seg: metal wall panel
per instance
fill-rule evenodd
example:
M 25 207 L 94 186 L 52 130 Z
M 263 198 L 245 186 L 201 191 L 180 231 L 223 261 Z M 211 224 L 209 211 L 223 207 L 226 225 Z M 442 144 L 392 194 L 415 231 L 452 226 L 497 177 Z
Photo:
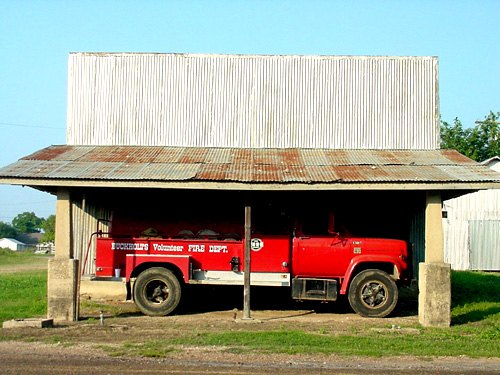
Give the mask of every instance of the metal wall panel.
M 414 279 L 418 279 L 419 273 L 419 263 L 425 262 L 425 211 L 424 202 L 421 202 L 421 206 L 414 210 L 410 223 L 410 228 L 409 241 L 411 245 L 411 261 L 412 275 Z
M 475 270 L 500 271 L 500 220 L 469 220 L 470 246 L 470 269 Z
M 491 242 L 499 238 L 500 233 L 493 234 L 487 231 L 498 227 L 493 224 L 489 225 L 484 223 L 500 221 L 500 189 L 492 189 L 465 195 L 461 197 L 449 200 L 443 202 L 443 208 L 447 213 L 447 218 L 443 219 L 445 254 L 445 261 L 451 264 L 453 269 L 460 270 L 476 269 L 483 270 L 500 270 L 499 242 L 495 244 Z M 489 230 L 483 230 L 479 227 L 487 225 Z M 483 238 L 477 237 L 480 233 Z
M 87 201 L 85 196 L 72 200 L 72 242 L 75 259 L 80 259 L 80 274 L 89 275 L 95 275 L 95 255 L 96 236 L 92 234 L 97 231 L 98 219 L 111 220 L 111 210 L 101 207 L 99 207 L 93 203 Z M 100 229 L 104 232 L 109 231 L 108 223 L 105 222 L 100 224 Z
M 67 132 L 67 145 L 142 145 L 261 148 L 396 149 L 439 149 L 439 126 L 437 74 L 437 57 L 293 56 L 198 55 L 182 54 L 145 54 L 73 53 L 69 57 Z

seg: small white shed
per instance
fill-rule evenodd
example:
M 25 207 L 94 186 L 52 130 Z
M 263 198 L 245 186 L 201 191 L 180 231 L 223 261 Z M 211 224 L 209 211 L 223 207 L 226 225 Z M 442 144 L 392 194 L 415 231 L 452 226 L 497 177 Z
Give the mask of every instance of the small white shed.
M 454 270 L 473 270 L 496 271 L 500 270 L 500 189 L 491 189 L 476 192 L 443 202 L 443 210 L 445 214 L 443 219 L 445 262 L 449 262 Z M 481 163 L 500 173 L 500 156 L 496 156 Z
M 9 238 L 3 238 L 1 239 L 0 240 L 0 248 L 7 248 L 13 251 L 21 251 L 26 249 L 27 245 L 26 244 L 15 239 Z

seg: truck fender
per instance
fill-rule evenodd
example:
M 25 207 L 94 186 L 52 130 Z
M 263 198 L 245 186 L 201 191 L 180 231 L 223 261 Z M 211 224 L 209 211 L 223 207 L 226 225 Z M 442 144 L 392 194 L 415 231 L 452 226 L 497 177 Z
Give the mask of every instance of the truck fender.
M 393 257 L 386 255 L 375 255 L 372 254 L 368 255 L 361 255 L 356 257 L 352 259 L 346 271 L 339 293 L 343 295 L 347 293 L 348 287 L 351 279 L 356 268 L 359 265 L 363 263 L 386 263 L 391 264 L 394 268 L 395 273 L 398 279 L 401 272 L 400 268 L 399 270 L 399 265 L 395 262 Z

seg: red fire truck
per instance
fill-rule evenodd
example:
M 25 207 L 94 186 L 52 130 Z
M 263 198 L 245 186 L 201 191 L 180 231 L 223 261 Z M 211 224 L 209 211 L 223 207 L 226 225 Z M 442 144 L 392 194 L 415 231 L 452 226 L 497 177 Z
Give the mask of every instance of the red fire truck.
M 398 301 L 398 283 L 407 278 L 408 264 L 408 253 L 407 244 L 404 240 L 369 238 L 355 238 L 333 230 L 333 225 L 325 234 L 309 234 L 305 226 L 297 222 L 289 235 L 251 233 L 251 286 L 276 286 L 289 288 L 293 299 L 302 300 L 335 301 L 339 295 L 347 295 L 350 305 L 356 313 L 366 317 L 384 317 L 392 312 Z M 241 234 L 224 234 L 211 230 L 200 230 L 195 233 L 187 228 L 170 235 L 151 229 L 139 236 L 97 232 L 96 245 L 96 276 L 100 278 L 125 278 L 129 292 L 140 310 L 146 315 L 161 316 L 171 314 L 180 303 L 184 284 L 243 285 L 244 275 L 244 254 L 245 242 Z

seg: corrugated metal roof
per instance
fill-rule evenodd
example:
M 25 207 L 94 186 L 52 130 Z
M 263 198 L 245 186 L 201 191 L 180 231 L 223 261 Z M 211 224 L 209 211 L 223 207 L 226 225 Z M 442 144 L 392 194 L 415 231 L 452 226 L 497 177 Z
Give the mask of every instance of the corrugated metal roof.
M 463 183 L 473 182 L 477 183 L 488 182 L 500 183 L 500 174 L 453 151 L 447 150 L 407 151 L 304 149 L 252 149 L 230 148 L 190 148 L 150 146 L 68 146 L 64 145 L 45 148 L 10 165 L 0 169 L 0 180 L 13 184 L 18 180 L 30 180 L 35 186 L 37 181 L 52 181 L 55 187 L 62 180 L 70 180 L 79 183 L 86 181 L 121 181 L 130 183 L 151 181 L 160 182 L 184 181 L 189 182 L 233 182 L 257 184 L 333 184 L 394 183 L 398 184 L 435 183 L 456 183 L 458 189 Z

